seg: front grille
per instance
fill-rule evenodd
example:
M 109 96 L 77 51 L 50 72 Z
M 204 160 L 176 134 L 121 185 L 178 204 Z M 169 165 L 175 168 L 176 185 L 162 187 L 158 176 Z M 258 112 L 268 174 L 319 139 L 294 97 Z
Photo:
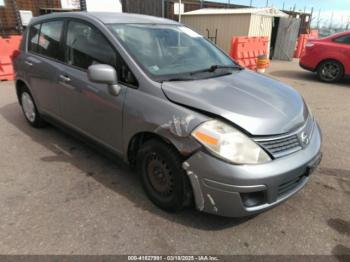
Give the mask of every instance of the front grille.
M 301 149 L 302 149 L 300 142 L 297 135 L 296 134 L 290 136 L 278 139 L 262 141 L 258 141 L 259 145 L 261 146 L 273 156 L 276 158 L 284 156 L 295 152 Z
M 278 195 L 279 197 L 284 195 L 296 188 L 303 180 L 305 176 L 303 175 L 297 177 L 287 181 L 279 185 L 278 190 Z
M 298 130 L 288 135 L 281 136 L 277 137 L 262 138 L 258 138 L 254 139 L 255 141 L 271 155 L 275 158 L 279 158 L 290 154 L 298 151 L 307 146 L 308 142 L 310 142 L 315 124 L 315 123 L 312 117 L 309 117 L 304 125 Z M 302 140 L 300 137 L 305 134 L 307 137 L 307 142 L 301 142 Z

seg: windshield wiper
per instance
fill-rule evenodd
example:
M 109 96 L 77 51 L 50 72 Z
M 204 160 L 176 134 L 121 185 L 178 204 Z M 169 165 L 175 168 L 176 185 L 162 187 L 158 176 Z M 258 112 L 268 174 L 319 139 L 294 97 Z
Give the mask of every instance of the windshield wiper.
M 196 71 L 191 72 L 190 75 L 193 75 L 198 73 L 207 72 L 214 72 L 218 69 L 222 69 L 226 68 L 233 69 L 241 70 L 244 68 L 238 65 L 213 65 L 208 68 Z
M 188 76 L 186 77 L 176 77 L 162 80 L 161 82 L 170 81 L 187 81 L 194 80 L 197 79 L 189 76 L 191 76 L 199 73 L 206 72 L 214 72 L 218 69 L 226 69 L 224 68 L 239 70 L 243 70 L 244 68 L 239 65 L 213 65 L 208 68 L 191 72 L 184 74 Z
M 160 82 L 171 81 L 187 81 L 194 80 L 194 78 L 179 77 L 175 77 L 173 78 L 165 79 Z

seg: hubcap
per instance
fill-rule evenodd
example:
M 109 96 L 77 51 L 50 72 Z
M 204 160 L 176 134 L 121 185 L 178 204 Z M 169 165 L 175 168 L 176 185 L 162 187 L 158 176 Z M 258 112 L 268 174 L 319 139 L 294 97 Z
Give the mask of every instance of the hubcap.
M 23 92 L 22 94 L 22 98 L 21 98 L 23 110 L 26 117 L 30 122 L 34 122 L 35 120 L 36 115 L 35 110 L 34 102 L 32 100 L 30 96 L 27 92 Z
M 335 63 L 331 62 L 328 62 L 323 65 L 322 70 L 321 72 L 324 79 L 330 81 L 335 80 L 339 75 L 341 70 L 339 65 Z
M 173 191 L 174 183 L 171 170 L 164 160 L 160 158 L 157 154 L 153 153 L 149 159 L 147 163 L 147 170 L 149 179 L 152 186 L 156 192 L 160 195 L 164 197 L 168 197 L 172 195 Z

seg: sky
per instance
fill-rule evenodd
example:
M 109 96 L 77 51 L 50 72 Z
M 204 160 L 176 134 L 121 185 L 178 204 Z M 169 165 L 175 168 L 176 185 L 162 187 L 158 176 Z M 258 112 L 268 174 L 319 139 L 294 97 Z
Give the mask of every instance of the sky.
M 333 25 L 337 25 L 344 24 L 348 22 L 350 18 L 350 0 L 256 0 L 252 0 L 253 6 L 258 7 L 265 7 L 267 2 L 269 6 L 274 6 L 278 8 L 282 9 L 284 2 L 285 9 L 288 10 L 296 4 L 296 10 L 304 11 L 305 7 L 307 12 L 310 12 L 312 7 L 314 7 L 314 17 L 313 22 L 314 26 L 317 23 L 319 10 L 321 10 L 320 21 L 320 25 L 329 25 L 331 20 L 332 13 L 333 11 Z M 211 1 L 228 3 L 228 1 L 235 4 L 249 5 L 251 0 L 209 0 Z

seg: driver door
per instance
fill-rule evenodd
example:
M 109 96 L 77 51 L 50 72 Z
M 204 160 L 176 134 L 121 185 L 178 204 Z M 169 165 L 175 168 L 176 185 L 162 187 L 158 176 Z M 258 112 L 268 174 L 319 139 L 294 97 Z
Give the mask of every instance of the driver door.
M 120 82 L 121 90 L 119 96 L 113 96 L 108 92 L 107 85 L 94 83 L 89 80 L 87 74 L 88 67 L 93 64 L 108 64 L 120 70 L 117 66 L 117 60 L 121 59 L 103 35 L 98 29 L 86 22 L 75 20 L 68 21 L 65 46 L 66 46 L 65 65 L 59 75 L 61 88 L 61 110 L 64 121 L 70 126 L 115 151 L 122 152 L 122 115 L 124 99 L 127 87 Z

